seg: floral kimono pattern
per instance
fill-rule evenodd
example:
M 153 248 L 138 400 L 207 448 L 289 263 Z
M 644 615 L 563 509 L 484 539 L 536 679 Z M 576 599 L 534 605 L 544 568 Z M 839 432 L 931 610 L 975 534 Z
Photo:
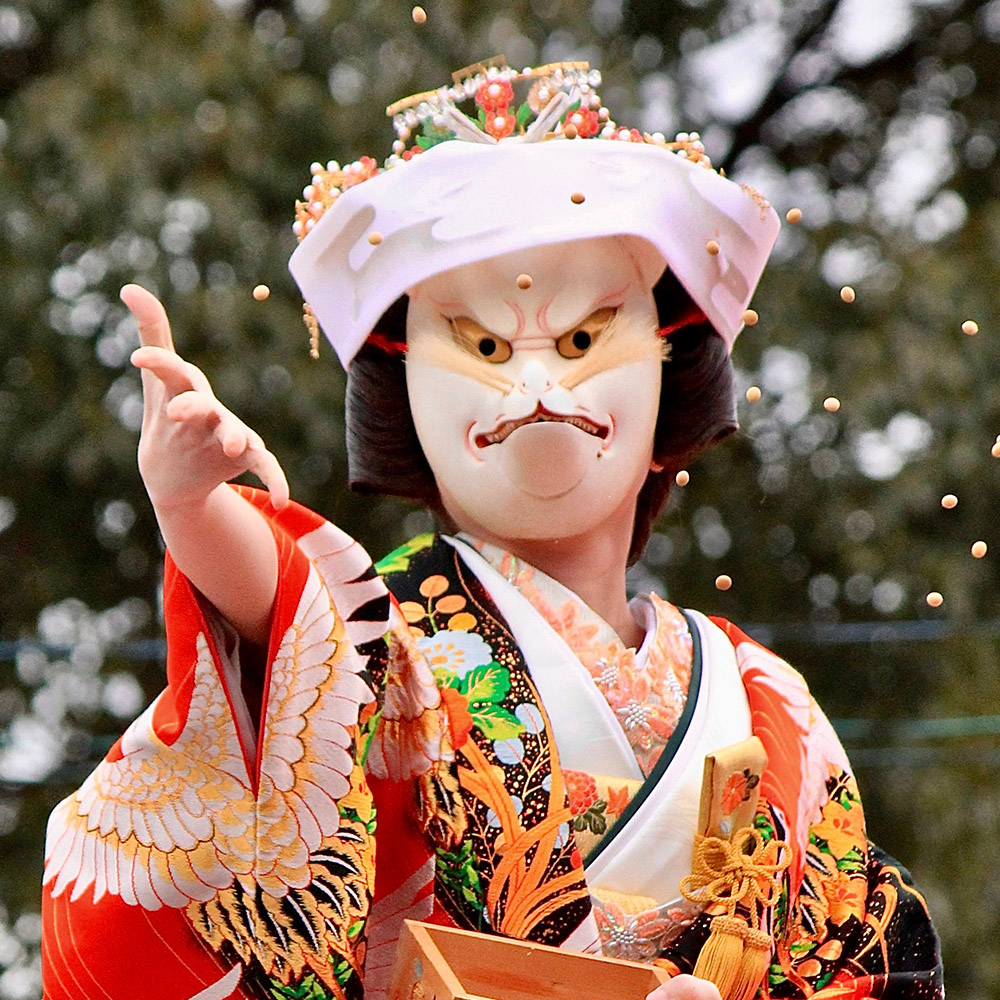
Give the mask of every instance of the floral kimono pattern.
M 748 783 L 760 784 L 760 799 L 754 825 L 766 840 L 788 841 L 793 849 L 779 902 L 766 919 L 777 944 L 764 991 L 772 997 L 938 997 L 942 992 L 937 944 L 923 900 L 903 868 L 866 840 L 862 805 L 846 757 L 829 724 L 795 671 L 726 621 L 716 622 L 732 641 L 750 703 L 754 730 L 763 739 L 771 763 L 762 775 L 744 775 L 742 786 L 725 789 L 733 809 L 743 797 Z M 463 721 L 454 729 L 472 757 L 502 772 L 517 809 L 520 771 L 560 770 L 553 746 L 526 739 L 528 728 L 548 732 L 535 724 L 521 731 L 522 720 L 545 719 L 544 706 L 521 700 L 534 694 L 529 681 L 522 690 L 504 682 L 489 690 L 499 700 L 479 702 L 468 679 L 494 649 L 513 678 L 525 671 L 509 644 L 510 633 L 489 597 L 449 543 L 425 535 L 379 564 L 418 642 L 427 652 L 440 685 L 449 708 Z M 495 877 L 495 860 L 504 843 L 496 817 L 477 799 L 471 773 L 460 768 L 459 781 L 470 824 L 458 850 L 437 853 L 436 918 L 462 926 L 506 932 L 503 914 L 477 916 L 483 895 L 467 891 L 459 901 L 448 887 L 490 884 Z M 588 842 L 588 852 L 616 833 L 616 823 L 605 824 L 604 836 L 587 837 L 607 814 L 607 801 L 599 798 L 596 780 L 582 772 L 562 771 L 567 806 L 558 816 L 571 818 L 556 842 L 553 858 L 580 855 L 579 843 Z M 675 972 L 690 972 L 708 934 L 712 911 L 691 919 L 683 913 L 684 930 L 669 941 L 655 960 Z M 513 728 L 493 730 L 474 721 L 475 709 Z M 558 938 L 537 928 L 519 928 L 519 935 L 558 943 Z M 438 599 L 446 601 L 442 614 L 434 615 Z M 542 823 L 542 814 L 532 810 L 531 820 Z
M 384 987 L 400 922 L 408 916 L 572 947 L 596 947 L 599 933 L 585 872 L 585 856 L 625 831 L 644 787 L 590 786 L 591 775 L 561 769 L 549 720 L 506 620 L 447 540 L 424 536 L 382 561 L 379 578 L 361 547 L 313 513 L 293 505 L 274 515 L 263 494 L 240 488 L 271 519 L 281 571 L 257 728 L 241 697 L 238 650 L 190 585 L 168 562 L 165 597 L 168 643 L 168 690 L 134 723 L 80 790 L 57 807 L 50 821 L 46 849 L 43 958 L 45 995 L 50 998 L 196 1000 L 376 997 Z M 727 623 L 718 623 L 732 644 L 769 765 L 759 779 L 758 831 L 792 845 L 781 898 L 767 918 L 777 944 L 762 995 L 777 997 L 938 997 L 942 994 L 937 945 L 924 905 L 905 871 L 866 841 L 860 800 L 843 752 L 797 673 Z M 689 972 L 708 933 L 711 913 L 690 914 L 682 931 L 650 957 L 670 969 Z M 123 962 L 122 942 L 137 959 Z

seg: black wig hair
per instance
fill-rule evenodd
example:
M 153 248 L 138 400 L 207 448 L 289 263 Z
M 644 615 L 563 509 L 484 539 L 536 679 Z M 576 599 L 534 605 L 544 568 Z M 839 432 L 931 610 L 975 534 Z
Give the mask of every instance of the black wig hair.
M 663 470 L 649 474 L 639 494 L 629 559 L 632 563 L 640 557 L 654 522 L 666 500 L 677 471 L 698 454 L 737 429 L 734 373 L 726 345 L 670 271 L 666 271 L 653 290 L 661 328 L 673 329 L 668 338 L 670 354 L 663 364 L 660 400 L 654 440 L 653 459 Z M 346 420 L 349 484 L 354 490 L 395 495 L 424 502 L 438 513 L 444 513 L 434 477 L 418 440 L 408 401 L 405 370 L 405 334 L 407 299 L 404 295 L 385 312 L 374 331 L 350 364 L 347 375 Z

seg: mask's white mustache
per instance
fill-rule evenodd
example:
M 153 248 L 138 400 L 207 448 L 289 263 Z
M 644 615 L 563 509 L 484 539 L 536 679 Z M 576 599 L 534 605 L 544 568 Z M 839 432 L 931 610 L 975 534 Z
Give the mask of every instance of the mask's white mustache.
M 598 337 L 589 351 L 559 382 L 565 389 L 572 390 L 589 379 L 602 372 L 634 362 L 654 359 L 659 361 L 665 359 L 668 345 L 656 335 L 655 329 L 631 317 L 625 317 L 620 311 Z
M 542 422 L 554 422 L 567 423 L 602 440 L 606 439 L 610 429 L 583 416 L 558 414 L 551 412 L 539 404 L 531 415 L 522 418 L 502 422 L 492 431 L 476 435 L 474 440 L 477 447 L 482 448 L 504 441 L 514 430 L 530 424 Z
M 420 356 L 423 361 L 455 374 L 464 375 L 505 395 L 514 387 L 514 382 L 500 373 L 495 366 L 473 357 L 450 340 L 431 336 L 420 340 Z M 413 356 L 412 350 L 408 356 Z

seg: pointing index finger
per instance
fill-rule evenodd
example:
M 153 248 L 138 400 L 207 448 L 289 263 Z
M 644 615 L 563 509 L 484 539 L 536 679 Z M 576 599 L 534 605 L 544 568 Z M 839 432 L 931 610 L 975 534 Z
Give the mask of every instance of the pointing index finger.
M 120 297 L 137 321 L 141 345 L 159 347 L 170 351 L 174 350 L 168 317 L 162 303 L 150 292 L 137 284 L 127 284 L 120 290 Z

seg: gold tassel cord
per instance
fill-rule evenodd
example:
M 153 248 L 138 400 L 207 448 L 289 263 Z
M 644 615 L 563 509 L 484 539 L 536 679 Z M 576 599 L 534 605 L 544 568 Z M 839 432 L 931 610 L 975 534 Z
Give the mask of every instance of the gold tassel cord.
M 767 970 L 773 943 L 768 933 L 752 925 L 778 900 L 781 889 L 781 876 L 788 864 L 788 844 L 774 840 L 765 843 L 759 832 L 749 826 L 736 832 L 731 840 L 696 835 L 692 874 L 681 881 L 680 889 L 685 898 L 702 905 L 715 904 L 724 906 L 727 912 L 713 918 L 710 936 L 703 946 L 693 974 L 716 984 L 724 1000 L 752 1000 Z M 740 907 L 749 912 L 750 919 L 737 912 Z
M 762 930 L 748 927 L 744 940 L 744 948 L 737 977 L 732 985 L 729 996 L 734 1000 L 750 1000 L 755 994 L 769 967 L 773 944 L 771 936 Z
M 740 976 L 746 932 L 749 929 L 745 920 L 739 917 L 721 915 L 713 918 L 711 934 L 701 950 L 693 972 L 694 976 L 714 982 L 724 1000 L 729 997 L 734 985 Z
M 777 901 L 781 886 L 781 876 L 787 866 L 788 845 L 784 841 L 772 840 L 765 843 L 759 831 L 746 826 L 735 833 L 731 840 L 697 834 L 695 841 L 692 874 L 683 879 L 680 886 L 682 894 L 689 900 L 704 904 L 717 903 L 725 905 L 730 915 L 734 915 L 737 905 L 770 907 Z

